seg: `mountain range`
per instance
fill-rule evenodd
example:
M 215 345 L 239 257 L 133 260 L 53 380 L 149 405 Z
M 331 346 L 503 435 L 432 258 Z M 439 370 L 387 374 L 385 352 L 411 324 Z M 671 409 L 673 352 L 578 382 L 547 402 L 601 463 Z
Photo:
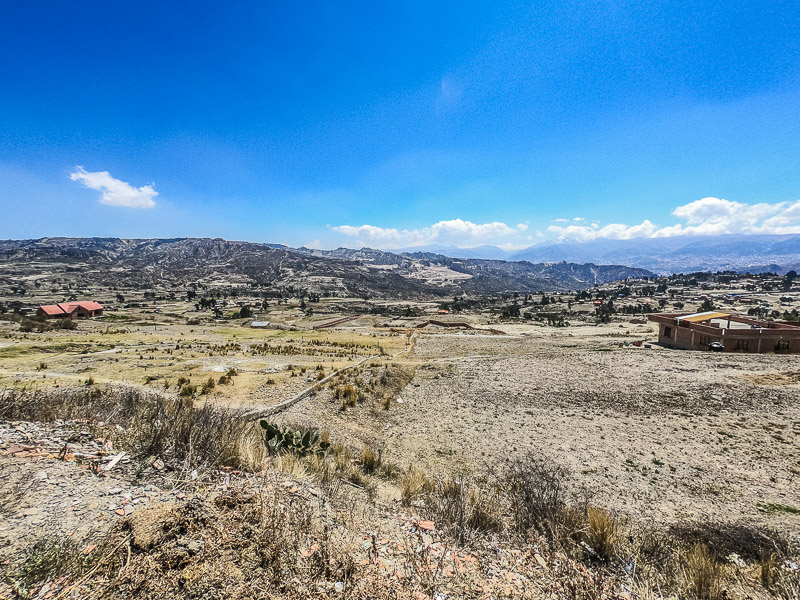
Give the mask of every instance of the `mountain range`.
M 92 286 L 147 289 L 194 286 L 205 288 L 236 286 L 275 289 L 295 289 L 327 295 L 408 298 L 441 297 L 465 294 L 491 294 L 517 292 L 563 291 L 579 289 L 622 279 L 653 275 L 644 269 L 615 265 L 561 263 L 541 263 L 448 257 L 441 254 L 420 252 L 401 254 L 365 248 L 359 249 L 320 250 L 207 238 L 140 239 L 99 238 L 43 238 L 32 240 L 0 240 L 0 285 L 6 289 L 35 288 L 57 290 L 69 286 L 73 289 Z
M 434 252 L 456 258 L 487 258 L 513 261 L 548 262 L 565 262 L 605 264 L 620 264 L 647 269 L 662 274 L 685 272 L 731 270 L 743 272 L 776 271 L 782 273 L 800 267 L 800 235 L 768 235 L 731 234 L 712 236 L 684 236 L 619 240 L 605 238 L 581 242 L 563 240 L 543 242 L 518 251 L 509 252 L 495 246 L 482 246 L 464 249 L 455 247 L 433 246 L 404 249 L 405 252 Z

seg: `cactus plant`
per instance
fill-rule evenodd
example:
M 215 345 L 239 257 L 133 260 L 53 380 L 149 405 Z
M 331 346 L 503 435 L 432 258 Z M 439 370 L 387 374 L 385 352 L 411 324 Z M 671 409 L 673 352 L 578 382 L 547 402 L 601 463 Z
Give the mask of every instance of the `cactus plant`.
M 320 433 L 315 430 L 295 430 L 285 426 L 280 426 L 261 420 L 260 425 L 264 432 L 264 441 L 266 446 L 271 454 L 278 454 L 282 452 L 290 452 L 302 456 L 310 454 L 324 454 L 330 446 L 330 442 L 320 441 Z

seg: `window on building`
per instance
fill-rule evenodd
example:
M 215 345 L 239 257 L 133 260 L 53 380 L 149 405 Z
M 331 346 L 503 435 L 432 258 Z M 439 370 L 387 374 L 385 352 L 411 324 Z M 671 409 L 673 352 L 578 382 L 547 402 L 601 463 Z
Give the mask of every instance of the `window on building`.
M 667 338 L 671 338 L 672 336 L 672 328 L 667 326 L 667 327 L 664 328 L 664 337 Z
M 775 345 L 775 352 L 788 352 L 789 348 L 789 341 L 787 340 L 778 340 Z
M 739 339 L 736 343 L 736 349 L 739 350 L 749 350 L 749 346 L 750 340 L 748 339 Z

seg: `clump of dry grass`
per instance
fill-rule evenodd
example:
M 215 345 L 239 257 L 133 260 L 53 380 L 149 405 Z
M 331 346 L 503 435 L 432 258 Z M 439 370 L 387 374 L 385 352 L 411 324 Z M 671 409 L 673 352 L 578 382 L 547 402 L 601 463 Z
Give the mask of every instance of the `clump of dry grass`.
M 428 477 L 424 470 L 417 467 L 409 466 L 401 475 L 398 483 L 400 487 L 402 504 L 407 506 L 418 500 L 421 500 L 422 496 L 433 489 L 433 483 Z
M 605 509 L 593 507 L 587 507 L 587 520 L 586 541 L 601 560 L 608 561 L 615 557 L 622 535 L 622 527 L 617 517 Z
M 382 450 L 372 445 L 365 445 L 361 452 L 359 460 L 361 466 L 365 473 L 373 473 L 382 463 Z
M 357 404 L 359 397 L 359 393 L 355 386 L 351 384 L 347 384 L 341 389 L 342 408 L 353 407 Z
M 210 393 L 216 387 L 216 383 L 213 377 L 209 377 L 204 383 L 202 387 L 201 393 L 206 394 Z
M 714 600 L 721 597 L 722 581 L 722 566 L 715 555 L 706 545 L 699 543 L 692 548 L 687 557 L 686 570 L 687 587 L 690 593 L 700 600 Z
M 94 424 L 119 447 L 140 458 L 155 456 L 160 457 L 175 469 L 202 469 L 220 465 L 241 468 L 255 467 L 262 458 L 263 446 L 256 425 L 241 417 L 240 412 L 226 410 L 208 403 L 196 407 L 193 402 L 167 395 L 121 386 L 94 386 L 60 390 L 18 391 L 6 390 L 0 393 L 0 418 L 10 420 L 27 420 L 44 422 L 82 420 Z
M 425 506 L 457 543 L 462 544 L 469 542 L 475 535 L 501 531 L 503 527 L 503 518 L 504 508 L 497 486 L 490 486 L 486 480 L 478 480 L 463 474 L 440 481 L 430 487 L 430 492 L 425 497 Z

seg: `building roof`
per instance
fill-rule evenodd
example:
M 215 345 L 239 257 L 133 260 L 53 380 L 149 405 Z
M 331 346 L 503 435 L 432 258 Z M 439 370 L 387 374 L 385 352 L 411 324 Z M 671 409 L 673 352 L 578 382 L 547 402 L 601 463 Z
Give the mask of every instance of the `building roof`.
M 677 317 L 676 318 L 677 321 L 700 322 L 718 318 L 726 318 L 732 316 L 728 313 L 713 311 L 708 311 Z
M 91 301 L 83 301 L 79 302 L 58 303 L 53 305 L 43 305 L 39 307 L 43 312 L 49 315 L 68 315 L 72 313 L 79 307 L 89 311 L 103 310 L 103 306 L 97 302 Z
M 93 301 L 81 301 L 79 302 L 72 302 L 67 304 L 75 305 L 90 311 L 103 310 L 103 306 L 97 302 Z
M 53 305 L 44 305 L 39 307 L 42 311 L 49 315 L 67 315 L 72 313 L 78 306 L 71 306 L 67 304 L 55 304 Z

